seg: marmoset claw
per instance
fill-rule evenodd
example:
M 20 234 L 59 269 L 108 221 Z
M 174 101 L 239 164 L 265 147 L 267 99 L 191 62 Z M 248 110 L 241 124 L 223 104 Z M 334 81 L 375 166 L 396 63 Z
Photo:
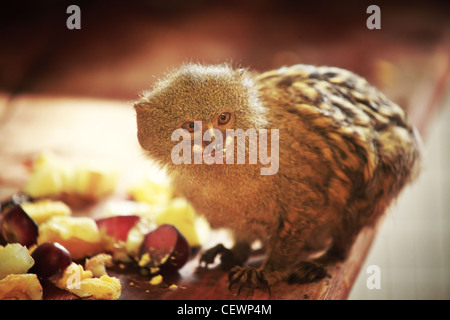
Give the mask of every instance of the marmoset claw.
M 325 268 L 321 264 L 313 262 L 305 261 L 299 264 L 298 264 L 294 272 L 289 276 L 288 281 L 289 284 L 297 283 L 298 284 L 314 282 L 319 280 L 323 278 L 328 274 Z
M 271 293 L 269 281 L 267 279 L 266 272 L 261 269 L 256 269 L 255 267 L 245 266 L 243 267 L 237 266 L 230 270 L 229 277 L 229 291 L 236 285 L 238 290 L 237 293 L 239 295 L 242 288 L 251 288 L 251 294 L 253 294 L 255 288 L 267 288 L 269 294 Z

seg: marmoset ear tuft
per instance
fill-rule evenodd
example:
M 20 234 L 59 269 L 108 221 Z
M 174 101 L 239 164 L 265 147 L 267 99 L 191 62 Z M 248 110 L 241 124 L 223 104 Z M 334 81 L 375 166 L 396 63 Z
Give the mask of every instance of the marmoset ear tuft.
M 142 113 L 150 111 L 152 108 L 153 110 L 152 105 L 144 101 L 136 101 L 133 106 L 136 112 L 140 112 Z

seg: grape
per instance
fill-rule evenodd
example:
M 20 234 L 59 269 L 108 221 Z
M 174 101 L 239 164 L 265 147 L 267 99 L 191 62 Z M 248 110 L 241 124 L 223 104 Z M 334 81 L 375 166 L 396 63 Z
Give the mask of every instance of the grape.
M 28 271 L 31 273 L 35 273 L 41 278 L 48 278 L 60 272 L 66 268 L 71 264 L 72 260 L 69 252 L 63 246 L 56 242 L 45 242 L 37 247 L 33 252 L 31 256 L 35 261 L 35 265 Z
M 26 194 L 19 193 L 15 193 L 7 200 L 0 203 L 0 212 L 5 212 L 14 206 L 17 205 L 27 202 L 34 201 L 34 199 Z
M 160 226 L 155 230 L 149 233 L 145 236 L 139 252 L 139 265 L 142 266 L 152 268 L 162 268 L 176 270 L 180 269 L 186 262 L 189 256 L 190 248 L 184 236 L 172 225 L 165 224 Z
M 12 243 L 19 243 L 24 246 L 29 247 L 34 244 L 35 244 L 38 236 L 38 227 L 34 220 L 30 218 L 20 205 L 14 205 L 8 210 L 0 216 L 0 239 L 1 242 Z
M 129 231 L 135 226 L 138 221 L 139 221 L 140 217 L 135 215 L 124 215 L 122 216 L 117 216 L 105 218 L 100 219 L 96 221 L 99 230 L 104 232 L 108 235 L 114 238 L 119 241 L 120 240 L 125 242 L 127 239 Z

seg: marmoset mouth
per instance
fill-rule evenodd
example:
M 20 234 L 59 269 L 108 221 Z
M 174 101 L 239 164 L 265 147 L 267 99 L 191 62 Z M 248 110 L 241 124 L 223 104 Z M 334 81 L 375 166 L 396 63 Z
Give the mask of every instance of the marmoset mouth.
M 216 154 L 216 149 L 219 153 L 219 150 L 222 150 L 222 155 L 223 163 L 219 163 L 222 164 L 226 164 L 226 152 L 227 148 L 226 147 L 220 148 L 222 147 L 218 146 L 213 149 L 208 153 L 207 151 L 205 154 L 205 148 L 206 146 L 201 147 L 197 147 L 194 143 L 194 145 L 192 148 L 192 152 L 194 153 L 199 152 L 197 153 L 202 154 L 203 157 L 212 159 L 215 158 Z

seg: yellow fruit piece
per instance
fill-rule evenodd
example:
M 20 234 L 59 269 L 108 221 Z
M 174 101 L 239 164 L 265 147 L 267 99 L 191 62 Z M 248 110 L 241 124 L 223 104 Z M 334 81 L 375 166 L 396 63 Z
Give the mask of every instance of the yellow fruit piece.
M 157 225 L 153 221 L 145 217 L 140 219 L 140 221 L 129 231 L 126 242 L 125 247 L 127 255 L 134 257 L 138 257 L 138 252 L 146 234 L 156 229 Z
M 102 167 L 88 166 L 84 166 L 72 163 L 59 158 L 50 153 L 42 153 L 36 160 L 33 165 L 33 169 L 24 189 L 25 192 L 33 197 L 57 196 L 64 194 L 76 195 L 93 200 L 106 196 L 114 191 L 117 179 L 117 174 L 112 170 Z
M 142 183 L 130 189 L 129 193 L 134 200 L 138 202 L 143 202 L 155 205 L 163 206 L 167 205 L 172 198 L 173 197 L 173 193 L 171 189 L 168 185 L 162 183 L 158 183 L 148 180 L 147 180 Z
M 109 267 L 113 265 L 112 258 L 112 256 L 108 254 L 102 253 L 96 255 L 89 259 L 86 259 L 85 266 L 86 270 L 88 270 L 92 272 L 94 277 L 100 277 L 103 275 L 107 275 L 106 268 L 107 265 Z
M 99 278 L 92 278 L 83 280 L 79 283 L 80 287 L 71 289 L 69 291 L 81 297 L 88 297 L 89 299 L 100 300 L 119 300 L 121 293 L 121 287 L 120 280 L 114 277 L 110 277 L 106 275 L 104 275 Z
M 33 170 L 30 175 L 29 179 L 24 189 L 25 193 L 37 198 L 39 197 L 51 195 L 56 195 L 62 192 L 63 188 L 63 175 L 60 173 L 66 170 L 60 164 L 47 154 L 41 154 L 36 160 L 33 165 Z
M 110 194 L 114 191 L 116 183 L 117 178 L 116 174 L 107 170 L 96 167 L 77 167 L 75 173 L 75 178 L 72 186 L 70 186 L 71 191 L 74 193 L 93 200 L 102 198 Z
M 88 217 L 78 217 L 56 216 L 39 226 L 38 245 L 48 241 L 57 242 L 66 248 L 70 253 L 74 260 L 94 255 L 103 251 L 103 242 L 97 225 L 93 219 Z
M 190 246 L 198 246 L 204 244 L 207 240 L 209 234 L 210 228 L 206 219 L 197 215 L 195 211 L 189 203 L 184 198 L 176 197 L 173 192 L 168 183 L 157 183 L 150 180 L 147 180 L 128 191 L 129 193 L 136 202 L 143 202 L 151 205 L 151 208 L 145 212 L 139 212 L 133 213 L 138 215 L 145 216 L 155 221 L 157 225 L 168 224 L 174 225 L 186 239 Z
M 6 277 L 10 274 L 23 274 L 27 272 L 34 264 L 34 260 L 31 256 L 27 248 L 17 243 L 9 244 L 5 246 L 0 246 L 0 280 Z
M 39 225 L 46 221 L 55 216 L 70 216 L 72 212 L 69 206 L 64 203 L 60 201 L 44 200 L 39 200 L 41 201 L 23 203 L 21 206 L 26 213 Z
M 84 270 L 82 266 L 74 263 L 72 263 L 64 272 L 62 277 L 57 281 L 56 285 L 60 288 L 68 291 L 82 298 L 85 298 L 97 300 L 119 300 L 121 293 L 121 284 L 119 279 L 105 275 L 103 275 L 99 278 L 93 278 L 92 272 Z
M 42 300 L 42 287 L 36 275 L 37 274 L 11 274 L 6 277 L 0 281 L 0 300 Z
M 170 224 L 176 227 L 185 238 L 190 246 L 200 246 L 205 242 L 209 234 L 210 228 L 208 222 L 204 218 L 197 215 L 191 205 L 183 198 L 176 198 L 170 202 L 165 211 L 158 215 L 155 220 L 158 225 L 166 224 Z
M 72 262 L 64 271 L 61 277 L 55 284 L 58 288 L 63 289 L 67 289 L 65 288 L 70 287 L 77 283 L 81 282 L 82 280 L 92 278 L 93 276 L 92 272 L 88 270 L 87 271 L 83 269 L 82 265 Z
M 163 279 L 162 275 L 157 275 L 155 276 L 148 282 L 152 285 L 158 285 L 162 283 Z

